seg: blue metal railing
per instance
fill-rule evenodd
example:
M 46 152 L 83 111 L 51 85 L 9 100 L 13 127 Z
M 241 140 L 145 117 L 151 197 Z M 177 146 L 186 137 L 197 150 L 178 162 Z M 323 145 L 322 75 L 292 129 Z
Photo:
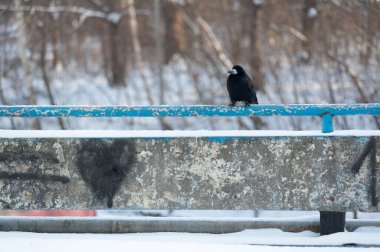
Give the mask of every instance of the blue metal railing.
M 147 106 L 140 105 L 124 106 L 0 106 L 0 117 L 207 117 L 230 116 L 243 116 L 247 117 L 252 116 L 322 116 L 322 133 L 328 133 L 333 131 L 333 116 L 365 115 L 380 116 L 380 103 L 372 103 L 370 104 L 354 104 L 350 105 L 344 104 L 328 104 L 324 105 L 302 104 L 274 105 L 255 105 L 247 107 L 239 106 L 232 107 L 223 105 L 187 105 L 171 106 L 167 105 Z

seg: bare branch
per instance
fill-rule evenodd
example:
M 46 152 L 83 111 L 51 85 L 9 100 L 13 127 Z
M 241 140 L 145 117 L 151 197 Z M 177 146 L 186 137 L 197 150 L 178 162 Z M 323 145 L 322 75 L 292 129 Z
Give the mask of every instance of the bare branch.
M 233 64 L 224 52 L 223 48 L 221 43 L 212 30 L 210 26 L 202 17 L 198 16 L 197 15 L 196 21 L 205 33 L 207 36 L 218 58 L 224 65 L 226 68 L 232 67 Z
M 83 23 L 87 18 L 99 18 L 115 24 L 120 23 L 121 19 L 128 15 L 128 12 L 125 10 L 119 12 L 117 11 L 109 12 L 99 11 L 83 7 L 75 6 L 66 6 L 58 5 L 40 6 L 36 5 L 30 6 L 22 5 L 18 6 L 10 5 L 12 6 L 4 5 L 0 5 L 0 10 L 8 11 L 21 12 L 32 12 L 30 13 L 38 12 L 53 13 L 66 12 L 80 15 L 80 19 L 79 23 Z M 150 11 L 146 10 L 135 10 L 136 14 L 146 15 L 150 15 Z

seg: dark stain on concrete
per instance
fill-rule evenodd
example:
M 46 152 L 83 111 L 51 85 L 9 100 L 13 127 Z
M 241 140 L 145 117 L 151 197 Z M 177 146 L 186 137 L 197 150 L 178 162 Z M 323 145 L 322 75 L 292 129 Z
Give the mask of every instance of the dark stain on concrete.
M 31 162 L 35 163 L 36 162 L 52 162 L 50 163 L 58 164 L 59 162 L 58 158 L 51 153 L 42 153 L 32 150 L 21 150 L 21 151 L 16 148 L 14 149 L 16 150 L 6 150 L 2 153 L 0 153 L 0 162 L 4 162 L 21 161 Z
M 369 164 L 371 171 L 371 177 L 369 189 L 369 195 L 371 199 L 372 206 L 377 206 L 378 202 L 376 191 L 377 176 L 376 151 L 377 153 L 376 141 L 374 137 L 370 137 L 370 138 L 364 149 L 361 153 L 359 157 L 353 165 L 351 169 L 354 174 L 355 174 L 359 173 L 360 169 L 368 155 L 369 157 Z
M 82 142 L 78 150 L 77 163 L 82 178 L 91 189 L 95 196 L 100 200 L 107 200 L 107 207 L 111 208 L 113 204 L 113 198 L 117 191 L 119 190 L 121 183 L 128 173 L 129 170 L 135 159 L 135 145 L 131 140 L 123 139 L 117 139 L 112 141 L 101 139 L 90 139 Z
M 370 193 L 371 200 L 372 206 L 376 207 L 378 204 L 378 198 L 376 194 L 377 173 L 377 164 L 376 159 L 377 147 L 376 142 L 374 138 L 371 138 L 372 141 L 373 139 L 374 145 L 371 154 L 370 158 L 371 176 L 371 182 L 369 191 Z
M 362 166 L 364 161 L 366 158 L 370 153 L 370 152 L 376 148 L 376 142 L 374 138 L 370 138 L 370 139 L 364 148 L 359 157 L 353 165 L 351 169 L 354 174 L 357 174 Z
M 7 145 L 0 154 L 0 161 L 3 165 L 9 169 L 9 171 L 0 171 L 0 179 L 19 180 L 32 180 L 47 181 L 60 182 L 65 184 L 70 182 L 70 178 L 66 176 L 51 174 L 44 174 L 43 170 L 39 167 L 53 167 L 61 164 L 54 152 L 49 152 L 36 150 L 34 146 L 27 144 L 25 140 L 20 142 L 18 146 Z M 31 171 L 17 172 L 13 172 L 18 165 L 22 164 L 26 165 L 31 167 Z
M 51 181 L 60 182 L 65 184 L 70 182 L 70 178 L 66 176 L 54 175 L 31 173 L 23 172 L 25 173 L 10 173 L 2 171 L 0 171 L 0 179 L 7 179 L 26 180 L 32 180 Z

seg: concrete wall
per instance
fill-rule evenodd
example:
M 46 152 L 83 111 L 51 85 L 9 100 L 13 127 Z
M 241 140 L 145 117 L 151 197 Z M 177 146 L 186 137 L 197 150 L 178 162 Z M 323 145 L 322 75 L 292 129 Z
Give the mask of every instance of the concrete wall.
M 140 138 L 90 139 L 58 138 L 0 139 L 0 209 L 99 209 L 116 208 L 139 209 L 252 209 L 337 210 L 357 210 L 372 211 L 377 210 L 380 185 L 379 173 L 380 153 L 380 136 L 334 136 L 330 137 L 314 136 L 269 136 L 265 137 L 212 137 Z

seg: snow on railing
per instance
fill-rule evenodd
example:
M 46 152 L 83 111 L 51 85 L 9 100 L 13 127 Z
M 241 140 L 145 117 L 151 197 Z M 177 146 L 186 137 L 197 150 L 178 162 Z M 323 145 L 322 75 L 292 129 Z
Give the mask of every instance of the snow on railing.
M 119 106 L 80 106 L 75 105 L 63 106 L 59 105 L 51 106 L 29 106 L 25 105 L 11 106 L 0 106 L 0 117 L 202 117 L 241 116 L 245 117 L 256 116 L 322 116 L 322 133 L 328 133 L 333 131 L 333 116 L 365 115 L 380 116 L 380 103 L 370 103 L 368 104 L 328 104 L 324 105 L 318 104 L 297 104 L 275 105 L 232 106 L 220 105 L 159 105 L 149 106 L 141 105 Z

